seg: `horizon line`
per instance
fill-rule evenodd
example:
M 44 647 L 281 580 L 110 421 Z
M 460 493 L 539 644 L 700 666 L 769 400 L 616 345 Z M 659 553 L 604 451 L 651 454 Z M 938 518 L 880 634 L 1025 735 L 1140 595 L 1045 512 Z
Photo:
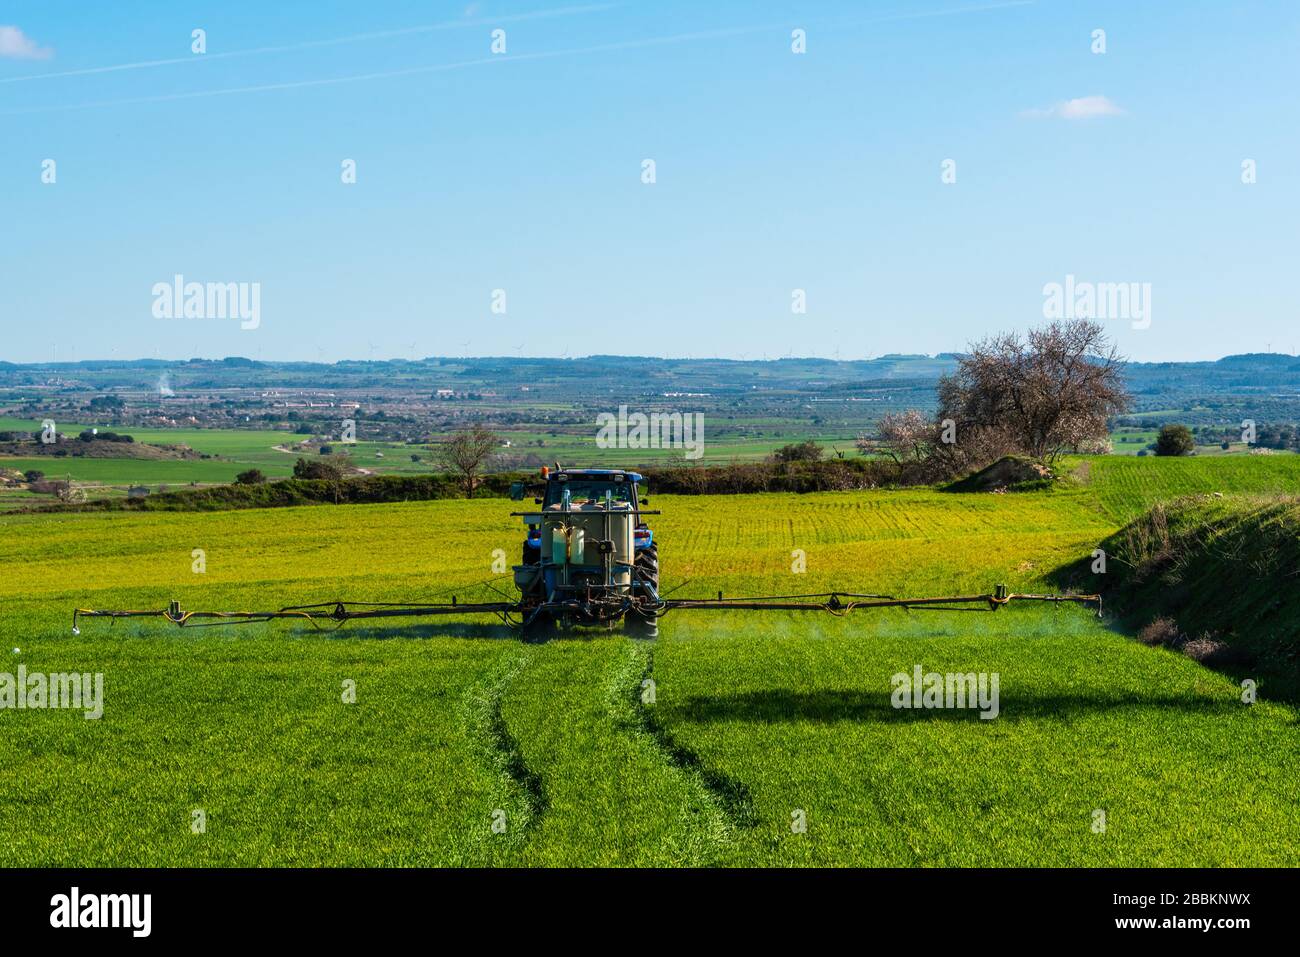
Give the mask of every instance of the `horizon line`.
M 267 366 L 283 365 L 336 366 L 342 364 L 395 364 L 456 363 L 480 361 L 516 361 L 571 362 L 613 359 L 695 363 L 718 362 L 753 364 L 784 362 L 815 362 L 843 365 L 870 363 L 897 359 L 926 360 L 946 359 L 968 355 L 965 351 L 951 350 L 934 353 L 884 353 L 876 356 L 841 358 L 810 355 L 761 356 L 665 356 L 610 353 L 595 353 L 582 356 L 554 355 L 488 354 L 468 356 L 429 355 L 418 358 L 394 356 L 383 358 L 346 357 L 332 360 L 318 359 L 264 358 L 241 355 L 229 355 L 216 358 L 197 356 L 178 358 L 139 356 L 135 358 L 105 357 L 61 360 L 19 361 L 0 359 L 0 368 L 26 368 L 35 369 L 72 368 L 89 365 L 150 363 L 176 365 L 203 363 L 219 364 L 231 359 Z M 1216 358 L 1139 360 L 1126 358 L 1119 360 L 1126 365 L 1146 365 L 1216 363 L 1229 359 L 1264 357 L 1300 359 L 1300 353 L 1266 352 L 1226 353 Z

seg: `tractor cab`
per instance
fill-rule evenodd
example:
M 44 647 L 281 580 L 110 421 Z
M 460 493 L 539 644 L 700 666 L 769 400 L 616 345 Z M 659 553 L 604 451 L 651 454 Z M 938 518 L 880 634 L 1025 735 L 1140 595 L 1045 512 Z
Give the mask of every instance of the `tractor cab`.
M 542 505 L 543 514 L 556 511 L 575 510 L 580 511 L 607 508 L 613 511 L 630 511 L 637 517 L 633 530 L 633 546 L 637 551 L 653 545 L 653 533 L 640 518 L 640 507 L 649 504 L 648 499 L 640 499 L 642 476 L 638 473 L 624 470 L 604 469 L 551 469 L 543 467 L 541 471 L 544 486 L 540 487 L 521 482 L 512 483 L 510 494 L 513 500 L 520 501 L 531 491 L 539 493 L 533 504 Z M 541 547 L 542 530 L 539 523 L 529 522 L 529 533 L 524 546 L 524 563 L 536 562 L 537 556 L 533 553 Z
M 608 475 L 585 472 L 561 472 L 547 482 L 542 504 L 548 509 L 563 504 L 566 495 L 571 504 L 576 505 L 609 501 L 614 504 L 631 505 L 636 503 L 637 487 L 640 476 L 635 473 L 612 473 Z
M 604 499 L 607 491 L 616 500 L 635 505 L 638 486 L 643 480 L 640 474 L 632 471 L 611 469 L 565 469 L 557 466 L 554 470 L 544 466 L 541 470 L 541 483 L 514 482 L 510 490 L 510 497 L 517 501 L 523 499 L 528 492 L 539 490 L 539 486 L 544 485 L 544 498 L 536 498 L 534 503 L 549 505 L 561 503 L 564 491 L 568 491 L 570 499 L 591 500 L 597 498 Z

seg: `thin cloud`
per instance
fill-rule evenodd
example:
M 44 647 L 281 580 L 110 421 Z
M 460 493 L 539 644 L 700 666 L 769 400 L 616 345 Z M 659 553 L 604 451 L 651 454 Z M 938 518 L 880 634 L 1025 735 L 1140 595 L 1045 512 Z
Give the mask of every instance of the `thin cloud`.
M 347 36 L 247 49 L 125 63 L 48 73 L 26 75 L 0 79 L 0 84 L 25 82 L 207 62 L 216 60 L 292 52 L 366 41 L 386 39 L 489 24 L 508 23 L 607 11 L 619 7 L 620 3 L 602 3 L 580 6 L 572 6 L 499 17 L 488 20 L 459 19 L 390 30 L 355 34 Z M 467 10 L 466 17 L 473 15 Z
M 0 57 L 4 58 L 42 60 L 51 58 L 53 54 L 53 49 L 40 47 L 19 28 L 11 25 L 0 25 Z
M 573 48 L 508 55 L 497 55 L 456 62 L 341 76 L 195 91 L 191 92 L 76 103 L 30 109 L 0 110 L 0 116 L 26 115 L 128 105 L 145 104 L 338 85 L 451 71 L 490 65 L 581 56 L 748 35 L 787 29 L 789 24 L 764 24 L 686 33 Z M 1036 0 L 1004 0 L 979 5 L 895 14 L 833 22 L 836 28 L 942 16 L 969 14 L 1033 5 Z M 133 68 L 181 61 L 156 61 L 146 64 L 133 64 L 74 72 L 81 73 Z M 608 8 L 604 7 L 565 8 L 565 13 Z M 355 38 L 341 38 L 333 41 L 317 41 L 313 46 L 348 41 Z M 34 76 L 0 80 L 0 84 L 17 80 L 40 78 Z M 269 52 L 269 49 L 226 54 L 232 56 L 258 52 Z M 200 61 L 203 57 L 184 58 Z
M 1071 120 L 1123 115 L 1125 111 L 1104 95 L 1092 95 L 1062 101 L 1046 109 L 1032 109 L 1023 111 L 1022 116 L 1033 118 L 1057 118 Z

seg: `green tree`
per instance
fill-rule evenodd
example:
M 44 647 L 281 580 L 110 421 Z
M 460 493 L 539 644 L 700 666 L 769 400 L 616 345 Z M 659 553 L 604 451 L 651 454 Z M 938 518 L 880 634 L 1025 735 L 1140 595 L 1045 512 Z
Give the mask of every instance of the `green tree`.
M 300 457 L 295 464 L 293 474 L 297 479 L 338 481 L 343 478 L 343 469 L 338 463 L 328 458 L 310 461 Z
M 1155 444 L 1155 451 L 1158 456 L 1178 456 L 1190 454 L 1195 449 L 1195 443 L 1193 435 L 1187 426 L 1179 424 L 1170 424 L 1162 427 Z
M 817 461 L 821 459 L 824 451 L 816 442 L 810 440 L 804 442 L 791 444 L 778 448 L 773 454 L 773 458 L 776 462 L 785 463 L 805 461 Z

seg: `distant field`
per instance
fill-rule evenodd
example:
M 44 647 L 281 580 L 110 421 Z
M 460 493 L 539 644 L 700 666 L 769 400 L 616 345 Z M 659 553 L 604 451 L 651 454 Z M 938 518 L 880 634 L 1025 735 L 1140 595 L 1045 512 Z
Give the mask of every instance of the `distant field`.
M 1110 435 L 1114 453 L 1121 455 L 1137 455 L 1154 444 L 1159 434 L 1158 430 L 1143 430 L 1126 428 L 1117 430 Z M 1221 443 L 1204 445 L 1198 444 L 1196 448 L 1196 455 L 1201 457 L 1248 453 L 1251 447 L 1241 442 L 1232 442 L 1227 450 L 1221 448 Z
M 189 460 L 94 459 L 69 456 L 0 457 L 0 468 L 38 469 L 51 478 L 66 479 L 85 484 L 116 486 L 120 492 L 130 485 L 185 485 L 191 483 L 229 483 L 242 471 L 255 466 L 271 477 L 291 475 L 295 456 L 273 450 L 274 445 L 299 441 L 302 437 L 287 432 L 264 431 L 131 428 L 118 430 L 132 435 L 138 442 L 169 445 L 188 445 L 197 451 L 221 458 Z M 0 417 L 0 431 L 35 431 L 40 429 L 40 422 Z M 83 423 L 58 423 L 59 432 L 75 435 L 89 426 Z
M 503 501 L 481 500 L 235 512 L 0 516 L 0 636 L 12 669 L 103 671 L 105 716 L 96 722 L 70 712 L 0 711 L 0 864 L 285 865 L 340 864 L 1282 865 L 1300 865 L 1300 751 L 1295 742 L 1297 709 L 1267 700 L 1246 708 L 1233 681 L 1175 653 L 1144 647 L 1076 607 L 1014 606 L 998 612 L 867 612 L 847 616 L 671 612 L 656 643 L 588 630 L 529 646 L 489 619 L 320 631 L 286 624 L 184 630 L 154 622 L 86 622 L 79 637 L 68 631 L 73 606 L 251 608 L 338 598 L 388 600 L 477 595 L 499 547 L 513 560 L 524 529 Z M 834 588 L 904 594 L 1047 588 L 1053 569 L 1082 557 L 1151 500 L 1184 492 L 1295 487 L 1300 457 L 1163 460 L 1110 457 L 1075 463 L 1088 473 L 1072 488 L 1021 494 L 957 494 L 928 490 L 655 499 L 665 587 L 686 595 L 816 592 Z M 999 673 L 1002 716 L 985 722 L 969 711 L 899 711 L 890 706 L 890 675 L 922 665 L 926 670 Z M 190 833 L 193 810 L 206 811 L 207 834 Z M 205 574 L 191 571 L 194 548 L 206 552 Z M 344 681 L 356 681 L 356 704 L 341 702 Z M 1095 811 L 1106 811 L 1107 832 L 1093 833 Z M 791 571 L 796 549 L 806 557 L 806 573 Z M 655 681 L 655 703 L 642 701 L 645 680 Z
M 275 445 L 299 442 L 304 436 L 282 431 L 256 430 L 172 428 L 150 428 L 113 426 L 113 430 L 131 435 L 139 442 L 167 445 L 187 445 L 198 451 L 210 454 L 237 457 L 266 453 Z M 39 431 L 40 423 L 36 421 L 0 417 L 0 431 Z M 84 429 L 94 427 L 102 429 L 111 428 L 102 424 L 57 422 L 60 433 L 75 435 Z
M 134 428 L 118 428 L 143 443 L 186 445 L 215 459 L 165 462 L 54 457 L 0 458 L 0 468 L 39 469 L 52 478 L 68 478 L 82 484 L 114 486 L 122 493 L 131 484 L 145 485 L 231 482 L 239 472 L 256 467 L 269 477 L 289 476 L 298 456 L 318 454 L 295 449 L 305 436 L 277 431 Z M 681 450 L 657 449 L 597 449 L 594 424 L 590 433 L 581 435 L 501 429 L 498 434 L 511 441 L 511 448 L 501 448 L 502 455 L 521 457 L 533 453 L 546 463 L 631 467 L 683 459 Z M 331 443 L 335 453 L 346 453 L 355 467 L 379 474 L 421 474 L 433 469 L 429 447 L 365 440 L 365 421 L 358 423 L 358 443 Z M 741 431 L 732 426 L 720 427 L 725 439 L 712 439 L 706 431 L 703 457 L 693 461 L 712 463 L 761 460 L 770 456 L 778 447 L 807 437 L 781 433 L 781 423 L 760 421 Z M 810 437 L 824 446 L 829 456 L 835 450 L 855 456 L 854 439 L 814 433 Z M 40 422 L 0 417 L 0 431 L 37 431 Z M 59 431 L 74 435 L 90 425 L 59 423 Z M 6 508 L 6 500 L 0 497 L 0 509 Z M 278 451 L 277 445 L 294 451 Z
M 1291 454 L 1206 457 L 1147 457 L 1142 459 L 1112 456 L 1093 457 L 1086 460 L 1080 471 L 1102 513 L 1117 523 L 1126 521 L 1156 502 L 1190 494 L 1224 492 L 1300 494 L 1300 456 Z
M 43 471 L 47 478 L 56 479 L 70 478 L 76 482 L 115 485 L 143 484 L 153 486 L 158 484 L 185 485 L 191 482 L 232 482 L 237 473 L 249 467 L 243 464 L 210 460 L 172 460 L 102 459 L 44 456 L 27 458 L 0 457 L 0 467 L 24 471 L 32 469 Z
M 70 457 L 0 458 L 0 467 L 43 470 L 49 478 L 66 478 L 91 487 L 88 493 L 95 497 L 124 495 L 127 487 L 134 484 L 158 487 L 232 482 L 239 472 L 256 467 L 270 477 L 288 476 L 299 454 L 311 457 L 314 451 L 276 451 L 275 444 L 294 448 L 303 437 L 283 432 L 246 432 L 235 430 L 190 430 L 136 429 L 130 433 L 142 442 L 185 444 L 219 458 L 192 460 L 95 459 Z M 1257 491 L 1300 491 L 1300 455 L 1281 453 L 1265 456 L 1200 454 L 1178 459 L 1124 455 L 1068 459 L 1088 463 L 1084 470 L 1109 477 L 1095 501 L 1111 516 L 1128 516 L 1130 503 L 1145 503 L 1190 492 L 1215 491 L 1226 483 Z M 434 467 L 427 447 L 361 441 L 354 444 L 334 443 L 335 451 L 345 451 L 354 466 L 374 473 L 425 474 Z M 536 452 L 545 462 L 591 465 L 618 465 L 652 458 L 666 464 L 673 453 L 607 452 L 588 446 L 555 444 L 549 437 L 545 448 L 512 447 L 508 453 Z M 766 457 L 782 443 L 772 440 L 735 447 L 725 459 L 741 461 Z M 0 510 L 48 501 L 48 497 L 9 493 L 0 496 Z M 0 419 L 0 429 L 33 427 L 37 424 Z M 712 445 L 706 462 L 725 458 Z M 843 451 L 844 443 L 824 440 Z M 501 433 L 519 441 L 520 433 Z
M 526 432 L 518 433 L 502 430 L 500 434 L 511 439 L 514 446 L 508 451 L 518 454 L 534 453 L 546 462 L 559 461 L 564 464 L 579 464 L 597 467 L 630 467 L 649 464 L 666 464 L 670 461 L 683 459 L 683 449 L 601 449 L 596 447 L 594 427 L 590 434 L 581 436 Z M 784 445 L 809 440 L 816 441 L 830 457 L 836 449 L 846 455 L 857 455 L 854 439 L 850 437 L 801 432 L 794 430 L 770 436 L 740 437 L 733 436 L 713 437 L 706 427 L 703 455 L 692 463 L 719 464 L 763 460 Z M 545 446 L 539 447 L 535 443 L 539 438 L 545 441 Z

